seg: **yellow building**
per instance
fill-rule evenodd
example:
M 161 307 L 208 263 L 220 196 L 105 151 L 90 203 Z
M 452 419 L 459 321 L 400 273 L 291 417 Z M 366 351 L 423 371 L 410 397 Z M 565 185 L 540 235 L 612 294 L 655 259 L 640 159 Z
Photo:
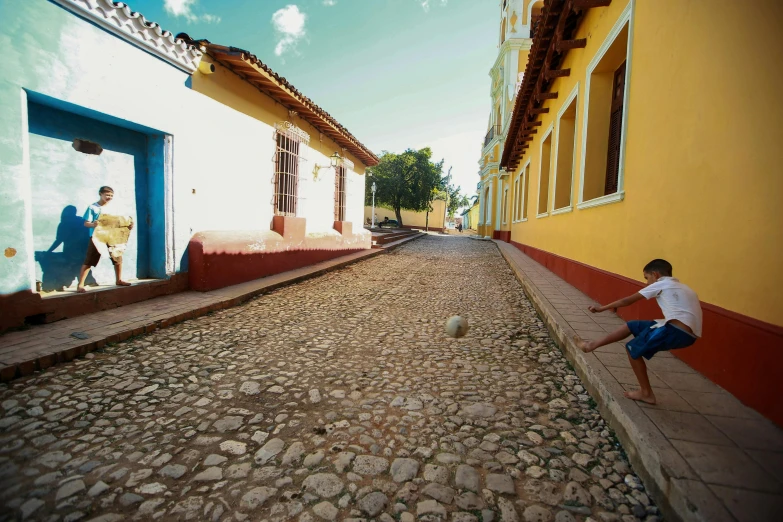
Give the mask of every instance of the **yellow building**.
M 490 138 L 482 152 L 482 232 L 509 241 L 602 303 L 640 289 L 643 265 L 656 257 L 671 261 L 677 277 L 698 291 L 704 311 L 704 339 L 675 355 L 777 423 L 783 424 L 778 371 L 783 364 L 783 254 L 783 176 L 780 172 L 780 144 L 783 139 L 783 107 L 779 93 L 783 78 L 782 3 L 771 0 L 750 0 L 739 5 L 727 0 L 551 0 L 547 3 L 526 1 L 509 3 L 502 17 L 521 20 L 526 35 L 531 21 L 540 28 L 523 42 L 529 56 L 513 110 L 506 117 L 504 95 L 498 113 L 503 130 L 496 146 Z M 659 316 L 657 308 L 629 308 L 625 318 Z
M 479 203 L 479 214 L 476 226 L 479 234 L 507 240 L 510 233 L 510 224 L 508 220 L 509 190 L 508 173 L 499 169 L 500 155 L 509 129 L 510 117 L 516 92 L 521 81 L 522 75 L 532 43 L 530 19 L 539 15 L 543 1 L 532 2 L 528 0 L 502 0 L 501 6 L 498 55 L 489 73 L 491 80 L 491 108 L 488 120 L 488 129 L 483 144 L 480 162 Z
M 470 208 L 466 209 L 462 214 L 463 220 L 463 226 L 465 230 L 469 230 L 478 231 L 479 213 L 479 203 L 478 199 L 475 199 Z
M 428 212 L 418 212 L 407 210 L 401 210 L 401 215 L 403 228 L 427 229 L 433 231 L 444 231 L 446 220 L 446 202 L 443 200 L 434 200 L 431 204 L 432 211 Z M 376 224 L 386 218 L 392 220 L 396 219 L 394 210 L 390 208 L 376 205 L 375 208 L 376 220 Z M 365 224 L 371 222 L 372 218 L 372 206 L 365 206 L 364 215 L 364 220 Z

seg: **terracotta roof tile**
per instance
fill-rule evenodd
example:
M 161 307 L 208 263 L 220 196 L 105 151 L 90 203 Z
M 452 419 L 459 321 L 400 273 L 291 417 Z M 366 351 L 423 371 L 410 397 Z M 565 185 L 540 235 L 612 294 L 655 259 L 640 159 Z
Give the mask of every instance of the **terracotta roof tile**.
M 367 166 L 377 165 L 379 160 L 375 154 L 355 137 L 331 115 L 298 90 L 284 77 L 279 75 L 255 55 L 244 49 L 213 44 L 207 40 L 191 40 L 187 35 L 181 34 L 177 36 L 188 40 L 199 46 L 216 61 L 232 70 L 244 79 L 289 108 L 298 112 L 300 116 L 344 148 L 348 150 Z

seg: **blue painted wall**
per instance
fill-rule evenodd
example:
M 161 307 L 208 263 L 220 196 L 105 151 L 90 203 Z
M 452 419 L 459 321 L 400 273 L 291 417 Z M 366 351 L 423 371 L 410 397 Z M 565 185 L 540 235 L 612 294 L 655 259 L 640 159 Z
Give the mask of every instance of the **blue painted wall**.
M 82 217 L 87 206 L 97 200 L 99 186 L 108 185 L 114 189 L 116 198 L 103 209 L 105 213 L 132 216 L 137 225 L 133 229 L 123 261 L 123 276 L 129 279 L 150 277 L 149 197 L 148 182 L 148 140 L 147 135 L 36 103 L 28 103 L 28 114 L 33 238 L 36 278 L 43 283 L 43 290 L 58 289 L 73 283 L 83 261 L 88 238 L 87 230 L 83 225 Z M 102 259 L 91 275 L 99 283 L 114 283 L 113 268 L 109 259 Z M 99 143 L 104 150 L 100 155 L 91 155 L 76 151 L 71 144 L 76 137 Z

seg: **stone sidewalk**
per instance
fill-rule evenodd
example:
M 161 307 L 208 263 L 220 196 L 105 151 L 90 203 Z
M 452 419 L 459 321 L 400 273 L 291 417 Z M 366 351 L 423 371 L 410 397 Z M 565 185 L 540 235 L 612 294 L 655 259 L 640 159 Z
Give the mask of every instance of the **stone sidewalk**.
M 655 407 L 623 398 L 623 391 L 635 388 L 637 382 L 628 362 L 624 345 L 616 343 L 584 355 L 572 341 L 574 333 L 588 339 L 598 338 L 622 325 L 624 320 L 612 313 L 592 314 L 586 310 L 594 301 L 510 244 L 494 241 L 553 335 L 623 444 L 634 467 L 668 519 L 706 522 L 783 520 L 783 430 L 740 402 L 732 395 L 700 375 L 670 353 L 659 354 L 648 363 L 649 376 L 659 402 Z
M 388 251 L 423 236 L 418 233 L 369 250 L 351 254 L 298 269 L 209 292 L 190 291 L 157 298 L 113 309 L 0 335 L 0 381 L 5 381 L 48 368 L 58 363 L 70 361 L 77 357 L 104 347 L 108 343 L 115 343 L 189 319 L 196 318 L 215 311 L 235 306 L 265 292 L 315 276 Z

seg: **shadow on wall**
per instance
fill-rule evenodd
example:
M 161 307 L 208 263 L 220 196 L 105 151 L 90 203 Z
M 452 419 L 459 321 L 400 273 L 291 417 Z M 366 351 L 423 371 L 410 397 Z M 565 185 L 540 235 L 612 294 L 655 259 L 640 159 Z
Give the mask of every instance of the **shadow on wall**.
M 89 231 L 84 225 L 84 221 L 74 205 L 68 205 L 62 210 L 54 241 L 47 251 L 35 251 L 35 260 L 41 267 L 41 290 L 48 292 L 70 286 L 78 276 L 90 241 Z M 93 277 L 89 274 L 86 284 L 95 284 Z M 54 252 L 61 246 L 61 252 Z

